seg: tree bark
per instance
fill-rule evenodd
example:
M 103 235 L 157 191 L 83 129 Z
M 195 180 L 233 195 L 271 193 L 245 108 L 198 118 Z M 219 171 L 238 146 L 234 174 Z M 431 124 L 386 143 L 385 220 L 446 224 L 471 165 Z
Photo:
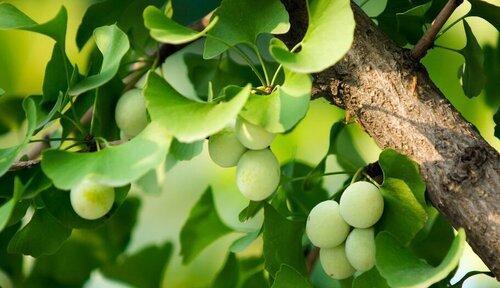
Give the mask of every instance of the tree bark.
M 313 96 L 327 98 L 333 103 L 344 108 L 349 117 L 355 118 L 381 148 L 392 148 L 407 155 L 420 164 L 421 173 L 426 182 L 428 197 L 456 228 L 463 227 L 466 231 L 469 243 L 498 279 L 500 275 L 500 154 L 482 138 L 474 127 L 463 118 L 446 99 L 443 94 L 433 83 L 423 66 L 413 60 L 408 50 L 400 48 L 387 37 L 364 13 L 360 8 L 353 4 L 353 11 L 357 25 L 353 46 L 344 58 L 332 67 L 314 76 Z M 289 11 L 293 30 L 284 37 L 286 44 L 292 45 L 300 41 L 307 27 L 307 13 L 303 1 L 299 0 L 283 0 Z

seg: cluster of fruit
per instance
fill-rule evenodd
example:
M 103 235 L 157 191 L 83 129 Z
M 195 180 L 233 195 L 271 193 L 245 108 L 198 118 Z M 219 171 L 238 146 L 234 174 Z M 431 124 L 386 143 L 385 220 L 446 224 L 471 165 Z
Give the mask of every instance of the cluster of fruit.
M 241 193 L 247 198 L 253 201 L 260 201 L 266 199 L 275 191 L 279 184 L 280 180 L 280 165 L 274 154 L 268 147 L 274 139 L 276 135 L 239 117 L 236 122 L 235 129 L 226 129 L 209 137 L 208 145 L 210 158 L 217 164 L 222 167 L 230 167 L 237 166 L 236 177 L 236 183 Z
M 378 188 L 370 182 L 360 181 L 347 186 L 340 199 L 340 204 L 333 200 L 329 200 L 319 203 L 311 210 L 307 220 L 306 232 L 312 244 L 320 248 L 320 262 L 325 272 L 334 279 L 344 279 L 350 277 L 357 271 L 368 271 L 375 265 L 375 247 L 374 230 L 372 226 L 376 224 L 383 214 L 384 204 L 383 198 Z M 352 231 L 350 226 L 355 227 Z

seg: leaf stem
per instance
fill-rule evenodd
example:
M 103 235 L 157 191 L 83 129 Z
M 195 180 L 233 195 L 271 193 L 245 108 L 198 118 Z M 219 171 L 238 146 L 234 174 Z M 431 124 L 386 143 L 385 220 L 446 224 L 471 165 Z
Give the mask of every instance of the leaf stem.
M 437 39 L 445 33 L 455 25 L 461 21 L 468 16 L 467 15 L 467 14 L 460 17 L 454 21 L 449 25 L 442 30 L 442 31 L 437 34 L 436 39 Z
M 379 183 L 366 173 L 364 171 L 363 174 L 369 181 L 380 189 L 381 187 Z
M 331 172 L 315 175 L 309 175 L 298 177 L 293 178 L 288 182 L 293 182 L 310 179 L 311 178 L 316 178 L 335 175 L 340 175 L 351 174 L 350 172 L 346 171 L 334 171 L 336 172 Z
M 266 85 L 268 85 L 270 84 L 269 77 L 265 63 L 257 47 L 253 45 L 251 45 L 253 50 L 254 50 L 261 65 L 263 70 L 266 83 Z
M 85 135 L 87 134 L 84 128 L 78 123 L 73 119 L 65 114 L 60 114 L 62 118 L 64 118 L 71 122 L 75 128 L 76 128 L 83 134 L 81 135 Z
M 443 46 L 436 44 L 433 46 L 435 47 L 451 51 L 458 53 L 462 52 L 461 51 L 457 49 L 452 48 Z
M 364 168 L 365 167 L 362 167 L 358 169 L 353 176 L 353 178 L 351 180 L 350 184 L 354 183 L 358 179 L 360 174 L 363 172 Z
M 30 143 L 39 142 L 43 142 L 47 143 L 53 141 L 62 141 L 60 142 L 69 141 L 73 141 L 84 142 L 85 140 L 77 138 L 48 138 L 46 139 L 34 139 L 29 141 Z
M 274 86 L 274 84 L 276 80 L 279 73 L 283 66 L 281 63 L 276 70 L 271 81 L 270 86 Z M 299 41 L 290 51 L 290 52 L 294 52 L 300 47 L 302 43 L 300 42 Z

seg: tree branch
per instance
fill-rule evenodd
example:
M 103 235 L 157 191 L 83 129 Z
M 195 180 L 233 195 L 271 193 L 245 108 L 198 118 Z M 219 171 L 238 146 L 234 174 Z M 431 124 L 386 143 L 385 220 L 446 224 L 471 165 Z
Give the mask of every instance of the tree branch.
M 465 121 L 433 83 L 426 72 L 425 68 L 412 58 L 408 50 L 400 48 L 383 33 L 366 15 L 359 7 L 353 4 L 353 10 L 357 24 L 353 46 L 344 58 L 332 67 L 314 76 L 313 94 L 322 96 L 346 109 L 347 114 L 353 116 L 382 148 L 392 148 L 410 157 L 420 165 L 420 171 L 426 182 L 428 196 L 434 205 L 449 219 L 453 226 L 465 228 L 469 244 L 496 276 L 500 275 L 500 154 L 483 139 L 472 125 Z M 293 30 L 283 39 L 289 46 L 301 40 L 307 26 L 307 12 L 303 0 L 284 0 L 290 15 Z
M 433 46 L 435 38 L 444 25 L 455 10 L 459 6 L 463 3 L 463 0 L 449 0 L 437 16 L 433 22 L 431 26 L 425 33 L 422 38 L 418 41 L 411 51 L 411 56 L 417 61 L 424 57 L 428 50 Z

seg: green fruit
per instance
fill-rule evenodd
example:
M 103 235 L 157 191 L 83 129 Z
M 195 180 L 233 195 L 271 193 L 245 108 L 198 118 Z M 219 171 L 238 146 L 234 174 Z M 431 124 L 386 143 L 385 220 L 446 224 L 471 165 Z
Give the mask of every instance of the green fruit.
M 360 181 L 352 184 L 347 187 L 341 197 L 340 202 L 340 213 L 347 223 L 357 228 L 367 228 L 372 226 L 379 220 L 382 215 L 384 206 L 383 198 L 378 188 L 369 182 L 364 181 Z
M 220 132 L 209 137 L 208 146 L 209 154 L 212 160 L 217 164 L 222 167 L 229 167 L 236 166 L 239 160 L 243 154 L 247 150 L 238 140 L 234 132 L 229 130 L 224 130 Z
M 348 260 L 346 256 L 345 249 L 345 245 L 343 244 L 336 247 L 330 248 L 324 248 L 320 249 L 320 262 L 326 274 L 330 276 L 331 278 L 339 280 L 348 278 L 354 274 L 355 270 L 351 265 Z
M 247 198 L 253 201 L 260 201 L 269 197 L 276 189 L 280 181 L 280 166 L 278 161 L 270 149 L 266 149 L 262 150 L 250 150 L 244 153 L 237 165 L 236 180 L 237 185 L 241 193 Z
M 374 228 L 363 229 L 357 228 L 351 232 L 347 238 L 345 245 L 345 249 L 347 258 L 351 264 L 356 270 L 361 271 L 367 271 L 371 269 L 375 264 L 375 252 L 376 250 L 374 234 Z
M 115 196 L 114 188 L 86 180 L 80 183 L 71 189 L 70 196 L 71 205 L 76 213 L 81 217 L 85 219 L 92 220 L 97 219 L 107 214 L 112 208 Z
M 147 113 L 146 107 L 145 100 L 142 94 L 142 90 L 138 89 L 132 89 L 123 94 L 118 101 L 115 110 L 115 120 L 119 129 L 129 138 L 133 137 L 140 133 L 148 124 Z
M 274 139 L 276 134 L 269 132 L 263 128 L 259 126 L 253 124 L 245 120 L 238 116 L 235 127 L 237 139 L 246 147 L 253 150 L 258 150 L 263 149 L 269 146 Z
M 350 227 L 349 226 L 340 215 L 338 203 L 332 200 L 327 200 L 318 204 L 310 211 L 306 225 L 306 232 L 308 237 L 315 246 L 322 248 L 331 248 L 340 245 L 346 238 L 349 232 Z

